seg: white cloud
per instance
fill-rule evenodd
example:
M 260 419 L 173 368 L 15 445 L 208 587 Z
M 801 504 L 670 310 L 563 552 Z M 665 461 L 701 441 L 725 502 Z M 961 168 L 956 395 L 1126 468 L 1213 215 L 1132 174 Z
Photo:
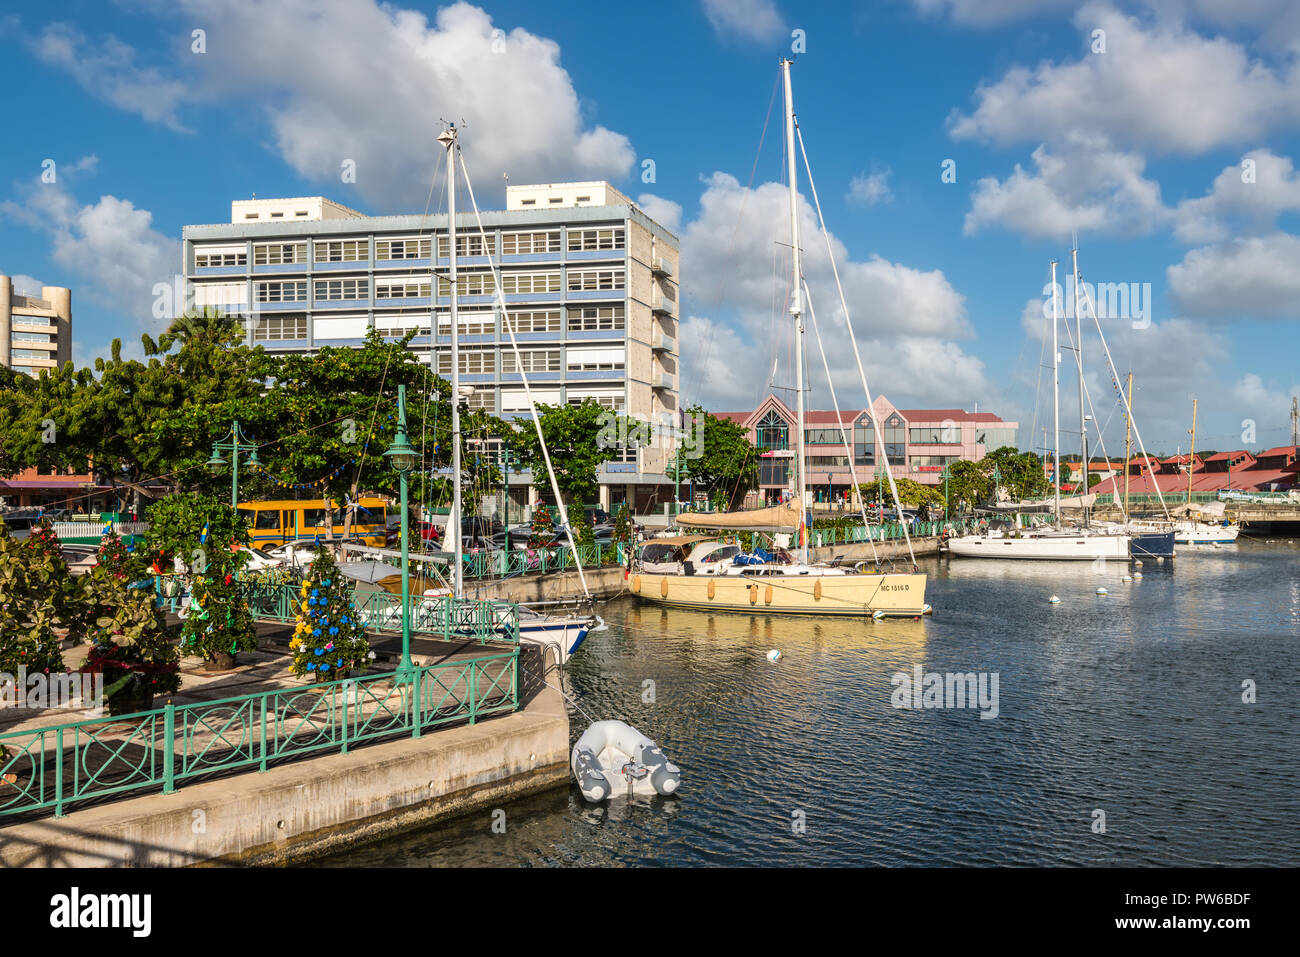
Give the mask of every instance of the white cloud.
M 0 204 L 0 213 L 50 236 L 53 261 L 82 279 L 82 283 L 66 282 L 77 297 L 86 297 L 136 321 L 141 329 L 153 329 L 161 322 L 152 316 L 154 284 L 161 282 L 173 285 L 180 266 L 180 243 L 152 228 L 152 213 L 113 195 L 103 195 L 93 204 L 81 204 L 63 183 L 33 185 L 24 191 L 21 202 L 9 201 Z
M 187 132 L 177 116 L 180 105 L 186 96 L 186 85 L 178 80 L 166 77 L 157 68 L 137 66 L 135 49 L 109 33 L 93 42 L 73 26 L 63 23 L 51 23 L 35 36 L 28 38 L 28 44 L 39 59 L 48 64 L 66 70 L 88 91 L 119 109 L 138 114 L 150 122 L 159 123 L 179 132 Z
M 675 232 L 680 228 L 683 209 L 679 203 L 648 193 L 643 193 L 637 197 L 636 202 L 647 215 L 670 231 Z
M 183 49 L 184 95 L 156 71 L 134 68 L 134 52 L 116 40 L 101 41 L 112 53 L 91 54 L 92 69 L 81 62 L 96 45 L 63 27 L 43 32 L 47 61 L 67 69 L 92 92 L 119 107 L 178 129 L 178 107 L 192 102 L 231 101 L 270 124 L 275 149 L 298 174 L 331 187 L 331 195 L 345 203 L 365 199 L 384 208 L 423 209 L 440 151 L 435 141 L 443 119 L 465 121 L 461 144 L 485 208 L 500 202 L 490 191 L 506 173 L 514 183 L 620 178 L 631 169 L 635 154 L 626 136 L 589 121 L 555 42 L 520 29 L 499 29 L 486 11 L 463 2 L 439 8 L 432 23 L 423 13 L 366 0 L 282 0 L 272 4 L 244 0 L 180 0 L 168 6 L 154 5 L 159 14 L 188 23 L 207 23 L 207 52 L 200 56 Z M 343 163 L 355 162 L 355 186 L 342 182 Z
M 956 139 L 975 138 L 1003 145 L 1021 142 L 1059 142 L 1072 130 L 1103 137 L 1120 147 L 1142 147 L 1164 152 L 1196 154 L 1223 144 L 1258 138 L 1267 130 L 1300 122 L 1300 69 L 1292 57 L 1285 67 L 1273 67 L 1249 56 L 1243 46 L 1223 37 L 1206 38 L 1188 29 L 1181 21 L 1162 18 L 1147 26 L 1105 4 L 1088 4 L 1073 17 L 1086 51 L 1080 59 L 1059 64 L 1043 63 L 1034 68 L 1014 67 L 1000 79 L 977 88 L 975 110 L 966 116 L 955 112 L 949 119 L 949 130 Z M 1105 30 L 1106 53 L 1090 53 L 1091 36 L 1095 28 Z
M 11 277 L 13 294 L 36 298 L 41 296 L 42 287 L 46 284 L 40 280 L 25 274 L 18 274 Z
M 1295 268 L 1300 259 L 1300 237 L 1280 232 L 1258 237 L 1239 238 L 1226 243 L 1192 249 L 1180 263 L 1168 267 L 1167 278 L 1171 296 L 1183 311 L 1190 316 L 1228 318 L 1300 318 L 1300 271 Z
M 711 318 L 692 317 L 682 328 L 682 351 L 692 358 L 682 383 L 689 399 L 698 398 L 711 408 L 745 408 L 766 392 L 776 358 L 779 384 L 792 379 L 789 367 L 793 332 L 788 317 L 788 191 L 779 182 L 746 189 L 728 174 L 715 173 L 707 179 L 698 216 L 680 231 L 683 268 L 693 276 L 689 296 L 694 304 L 716 314 Z M 985 376 L 983 364 L 953 341 L 971 334 L 964 301 L 940 270 L 919 270 L 875 255 L 862 260 L 850 259 L 841 241 L 830 237 L 870 385 L 896 401 L 963 404 L 993 401 L 996 392 Z M 811 206 L 800 197 L 799 213 L 805 275 L 812 290 L 818 325 L 843 407 L 861 407 L 864 402 L 831 274 L 830 260 Z M 809 314 L 807 352 L 812 383 L 824 381 Z M 829 393 L 819 390 L 817 404 L 830 408 Z
M 861 174 L 852 178 L 848 197 L 850 201 L 869 207 L 892 201 L 893 195 L 888 180 L 892 171 L 887 169 L 867 174 Z
M 785 32 L 784 22 L 773 0 L 702 0 L 705 16 L 717 34 L 724 39 L 739 39 L 755 42 L 770 41 Z
M 1002 181 L 990 176 L 975 183 L 971 208 L 964 220 L 964 231 L 968 236 L 984 228 L 997 226 L 1032 237 L 1064 239 L 1074 230 L 1132 235 L 1148 233 L 1167 219 L 1168 213 L 1161 200 L 1159 184 L 1142 176 L 1146 161 L 1137 154 L 1112 150 L 1103 139 L 1070 132 L 1060 152 L 1041 144 L 1032 154 L 1035 170 L 1030 173 L 1017 164 L 1012 174 Z
M 962 25 L 980 27 L 994 26 L 1036 15 L 1051 14 L 1074 6 L 1074 0 L 911 0 L 912 6 L 924 15 L 942 16 Z
M 1182 241 L 1192 243 L 1219 242 L 1233 235 L 1271 231 L 1279 214 L 1300 210 L 1300 180 L 1289 157 L 1278 156 L 1266 148 L 1247 152 L 1240 163 L 1225 167 L 1204 197 L 1179 203 L 1176 212 L 1175 237 Z
M 1240 415 L 1257 420 L 1257 424 L 1283 421 L 1289 415 L 1292 396 L 1300 396 L 1300 383 L 1291 386 L 1289 390 L 1281 391 L 1270 388 L 1258 374 L 1247 373 L 1233 385 L 1230 394 Z M 1269 439 L 1261 436 L 1259 445 L 1272 444 Z

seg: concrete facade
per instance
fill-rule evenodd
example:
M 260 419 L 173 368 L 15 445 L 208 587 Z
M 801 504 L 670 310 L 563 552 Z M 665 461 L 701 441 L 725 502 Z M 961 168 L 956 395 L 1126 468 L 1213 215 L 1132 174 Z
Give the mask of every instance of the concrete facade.
M 43 286 L 39 299 L 15 294 L 11 277 L 0 274 L 0 364 L 32 376 L 38 376 L 43 369 L 52 370 L 71 360 L 71 290 L 65 287 Z

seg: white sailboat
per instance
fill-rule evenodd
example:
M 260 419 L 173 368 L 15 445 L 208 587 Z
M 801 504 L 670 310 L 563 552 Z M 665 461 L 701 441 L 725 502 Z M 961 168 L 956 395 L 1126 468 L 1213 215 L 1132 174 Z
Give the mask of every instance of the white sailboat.
M 453 501 L 445 533 L 451 540 L 453 559 L 452 591 L 457 598 L 464 597 L 463 550 L 461 527 L 462 494 L 458 324 L 456 189 L 457 163 L 459 159 L 476 217 L 478 212 L 468 174 L 459 151 L 457 126 L 453 122 L 437 139 L 448 155 L 448 218 L 450 355 L 452 405 L 451 420 L 452 442 Z M 569 613 L 551 613 L 519 603 L 516 607 L 519 640 L 542 647 L 544 664 L 565 665 L 600 619 L 588 611 Z M 594 604 L 573 538 L 566 507 L 558 488 L 526 374 L 521 375 L 551 483 L 588 606 Z M 497 266 L 492 263 L 498 305 L 521 371 L 526 367 L 519 359 L 518 347 L 507 311 Z M 510 603 L 500 603 L 499 628 L 504 634 L 510 629 Z M 431 326 L 430 362 L 436 374 L 436 352 L 432 333 L 437 327 L 436 320 Z M 485 244 L 487 239 L 480 219 L 479 232 Z M 437 289 L 437 277 L 431 277 L 432 289 Z
M 630 576 L 629 590 L 651 603 L 732 612 L 762 612 L 827 616 L 916 617 L 930 612 L 925 600 L 926 576 L 917 571 L 914 560 L 910 571 L 896 575 L 811 563 L 809 557 L 806 516 L 805 405 L 803 344 L 805 284 L 802 269 L 798 222 L 797 131 L 790 76 L 791 60 L 782 60 L 784 90 L 793 281 L 790 313 L 794 323 L 797 408 L 796 493 L 795 505 L 717 515 L 679 516 L 678 525 L 715 533 L 655 540 L 676 555 L 645 552 Z M 743 554 L 739 546 L 716 538 L 719 531 L 795 531 L 798 543 L 795 556 L 777 548 L 765 558 Z M 871 400 L 845 304 L 844 316 L 870 406 Z
M 1081 525 L 1068 525 L 1062 522 L 1060 480 L 1060 433 L 1058 311 L 1056 272 L 1057 262 L 1050 262 L 1052 298 L 1053 443 L 1053 525 L 953 537 L 947 541 L 949 554 L 970 558 L 1095 561 L 1129 561 L 1131 538 L 1125 528 L 1092 525 L 1088 518 L 1089 498 L 1086 494 L 1079 499 L 1084 520 Z M 1088 458 L 1080 315 L 1077 249 L 1072 252 L 1075 287 L 1076 346 L 1078 365 L 1080 399 L 1081 479 L 1085 493 L 1087 489 Z

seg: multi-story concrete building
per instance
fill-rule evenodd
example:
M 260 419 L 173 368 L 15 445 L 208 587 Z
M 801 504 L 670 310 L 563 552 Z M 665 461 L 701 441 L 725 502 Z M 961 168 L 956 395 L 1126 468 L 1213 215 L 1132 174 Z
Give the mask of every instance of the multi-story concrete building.
M 14 294 L 11 276 L 0 275 L 0 364 L 36 377 L 42 369 L 55 369 L 71 359 L 71 291 L 65 287 L 43 286 L 40 299 Z
M 978 461 L 995 448 L 1016 445 L 1018 423 L 1004 421 L 994 414 L 953 409 L 898 409 L 883 395 L 877 396 L 872 410 L 841 410 L 839 422 L 834 411 L 805 411 L 805 455 L 807 488 L 812 502 L 841 502 L 853 483 L 843 433 L 848 432 L 858 482 L 866 484 L 884 475 L 884 462 L 878 458 L 878 445 L 882 445 L 893 476 L 936 486 L 941 484 L 944 466 L 959 460 Z M 746 427 L 760 455 L 760 497 L 768 502 L 780 500 L 794 490 L 794 457 L 797 444 L 795 411 L 771 394 L 754 411 L 719 414 Z
M 607 182 L 509 186 L 506 210 L 482 212 L 483 235 L 473 212 L 457 214 L 459 374 L 470 405 L 509 418 L 527 413 L 523 372 L 538 404 L 580 403 L 586 399 L 650 423 L 676 421 L 678 413 L 678 240 Z M 311 352 L 323 346 L 357 346 L 372 327 L 393 340 L 415 329 L 410 345 L 427 362 L 432 348 L 439 375 L 450 376 L 450 264 L 446 214 L 369 217 L 321 197 L 233 201 L 230 224 L 186 226 L 182 235 L 187 294 L 194 307 L 214 306 L 244 319 L 249 343 L 274 351 Z M 672 452 L 664 447 L 616 451 L 601 473 L 602 505 L 627 500 L 645 508 L 672 484 L 664 472 Z M 520 353 L 517 359 L 496 303 L 495 266 Z M 512 476 L 512 494 L 523 500 L 529 479 Z

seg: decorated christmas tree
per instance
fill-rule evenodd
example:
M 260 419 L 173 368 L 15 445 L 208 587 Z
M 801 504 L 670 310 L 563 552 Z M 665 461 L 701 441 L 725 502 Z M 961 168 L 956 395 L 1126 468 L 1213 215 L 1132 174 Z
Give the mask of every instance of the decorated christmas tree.
M 139 552 L 127 546 L 109 523 L 105 527 L 97 553 L 97 565 L 106 568 L 115 578 L 129 582 L 137 581 L 149 574 L 147 563 Z
M 232 571 L 214 563 L 207 566 L 208 574 L 197 574 L 192 577 L 192 600 L 181 634 L 181 647 L 185 652 L 225 666 L 233 665 L 233 661 L 222 660 L 227 654 L 233 658 L 239 651 L 256 651 L 257 641 L 254 620 Z
M 528 548 L 534 548 L 545 547 L 551 544 L 555 537 L 555 527 L 549 508 L 540 503 L 535 508 L 532 521 L 532 533 L 528 541 Z
M 104 694 L 111 714 L 124 714 L 151 708 L 153 695 L 180 690 L 179 666 L 180 650 L 174 642 L 174 634 L 157 606 L 152 587 L 133 587 L 129 574 L 110 559 L 97 565 L 80 580 L 87 617 L 89 652 L 81 671 L 104 674 Z
M 613 540 L 617 543 L 631 544 L 633 536 L 633 528 L 629 508 L 625 502 L 618 506 L 615 517 L 613 536 Z
M 293 672 L 300 676 L 309 676 L 319 682 L 343 679 L 352 671 L 365 669 L 374 658 L 362 624 L 357 618 L 352 585 L 342 576 L 329 550 L 323 549 L 313 562 L 308 576 L 302 583 L 296 627 L 290 646 Z
M 55 622 L 68 611 L 61 598 L 55 600 L 68 580 L 67 567 L 60 554 L 56 562 L 42 547 L 31 547 L 12 538 L 4 524 L 0 521 L 0 671 L 15 676 L 21 666 L 29 673 L 60 673 L 65 670 L 59 640 L 54 630 Z M 56 566 L 62 562 L 62 580 Z

